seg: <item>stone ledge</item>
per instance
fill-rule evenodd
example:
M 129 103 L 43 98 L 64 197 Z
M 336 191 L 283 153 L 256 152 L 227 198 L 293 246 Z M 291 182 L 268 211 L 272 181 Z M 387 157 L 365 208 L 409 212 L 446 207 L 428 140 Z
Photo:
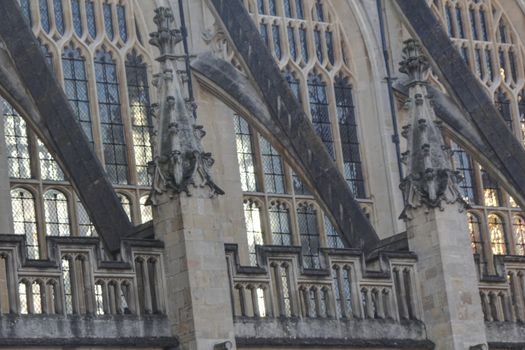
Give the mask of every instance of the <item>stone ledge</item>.
M 318 345 L 343 346 L 390 347 L 428 349 L 432 349 L 434 344 L 427 339 L 423 323 L 419 321 L 407 321 L 395 322 L 391 320 L 364 320 L 360 319 L 346 320 L 324 319 L 246 319 L 238 317 L 235 321 L 235 332 L 238 346 L 271 346 L 275 345 L 288 346 L 314 346 Z
M 108 345 L 113 346 L 175 348 L 178 344 L 177 338 L 172 336 L 168 319 L 162 315 L 150 315 L 144 316 L 122 315 L 88 316 L 84 315 L 1 315 L 0 320 L 0 346 L 87 346 Z

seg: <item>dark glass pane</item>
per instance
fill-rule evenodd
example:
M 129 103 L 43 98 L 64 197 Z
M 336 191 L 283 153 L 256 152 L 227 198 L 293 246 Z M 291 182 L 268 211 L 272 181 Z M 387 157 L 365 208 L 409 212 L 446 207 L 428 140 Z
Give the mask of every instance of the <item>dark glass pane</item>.
M 92 38 L 95 38 L 97 34 L 96 20 L 95 17 L 95 9 L 94 5 L 93 0 L 86 0 L 85 4 L 86 8 L 86 14 L 88 30 Z
M 78 36 L 82 36 L 83 32 L 81 17 L 80 6 L 80 0 L 71 0 L 71 6 L 72 12 L 73 18 L 72 16 L 73 26 L 75 30 L 75 31 Z
M 328 152 L 333 159 L 335 159 L 334 147 L 334 143 L 332 135 L 331 125 L 328 107 L 328 103 L 325 84 L 320 76 L 314 75 L 310 75 L 308 82 L 308 87 L 311 113 L 313 126 L 316 132 L 326 146 Z
M 114 36 L 113 23 L 112 12 L 112 8 L 111 4 L 107 3 L 103 3 L 103 10 L 104 20 L 105 30 L 107 35 L 110 40 L 113 40 Z
M 47 0 L 39 0 L 39 7 L 40 15 L 41 25 L 45 32 L 49 33 L 50 29 L 50 23 L 49 10 Z
M 62 34 L 64 33 L 64 16 L 62 4 L 62 0 L 55 0 L 53 1 L 54 7 L 55 21 L 56 27 L 59 33 Z
M 117 12 L 118 18 L 119 32 L 121 39 L 125 42 L 127 41 L 128 37 L 128 33 L 126 21 L 126 12 L 125 7 L 119 4 L 118 6 L 117 4 Z

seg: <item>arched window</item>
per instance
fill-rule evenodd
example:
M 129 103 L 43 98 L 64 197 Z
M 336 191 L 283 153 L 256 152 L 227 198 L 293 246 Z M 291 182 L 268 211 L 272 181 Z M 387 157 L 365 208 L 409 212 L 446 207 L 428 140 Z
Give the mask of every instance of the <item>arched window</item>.
M 127 42 L 128 38 L 128 30 L 126 20 L 126 10 L 125 6 L 120 3 L 116 5 L 117 9 L 118 24 L 119 30 L 119 35 L 123 42 Z
M 256 245 L 263 245 L 263 239 L 261 223 L 261 218 L 260 209 L 255 202 L 248 200 L 244 202 L 244 212 L 248 245 L 249 252 L 250 264 L 254 266 L 257 265 Z
M 241 178 L 241 183 L 243 191 L 256 192 L 258 188 L 255 173 L 255 168 L 254 155 L 252 143 L 252 132 L 247 122 L 241 117 L 235 114 L 234 119 L 234 123 L 236 138 L 236 146 L 239 165 L 239 170 Z
M 68 202 L 65 196 L 62 192 L 55 190 L 49 190 L 44 194 L 45 216 L 46 220 L 45 220 L 47 235 L 50 236 L 70 236 L 70 227 L 68 206 Z
M 279 202 L 273 202 L 268 210 L 271 233 L 272 233 L 272 244 L 277 245 L 292 245 L 292 235 L 290 221 L 290 215 L 288 207 L 284 204 Z
M 45 32 L 49 33 L 50 29 L 50 17 L 48 5 L 47 0 L 39 0 L 39 4 L 40 20 L 42 28 L 43 30 L 44 28 Z
M 146 203 L 148 196 L 144 196 L 140 198 L 141 223 L 145 223 L 152 220 L 153 218 L 152 212 L 152 208 L 150 205 L 146 205 Z
M 281 157 L 272 145 L 267 140 L 262 137 L 259 138 L 262 159 L 262 163 L 264 175 L 264 181 L 265 191 L 271 193 L 285 193 L 285 176 L 283 167 Z
M 2 100 L 3 104 L 4 116 L 5 138 L 6 142 L 9 172 L 10 177 L 15 178 L 23 178 L 27 179 L 31 178 L 31 170 L 29 148 L 29 141 L 27 133 L 27 129 L 25 121 L 18 114 L 11 105 L 10 105 L 4 100 Z
M 317 212 L 313 206 L 307 203 L 301 203 L 297 209 L 297 217 L 302 250 L 303 261 L 303 265 L 305 268 L 316 269 L 320 268 L 319 247 L 320 249 L 319 229 L 318 225 Z
M 104 26 L 106 34 L 111 41 L 114 39 L 113 14 L 112 16 L 112 5 L 106 0 L 107 1 L 103 3 L 103 10 Z
M 335 159 L 334 143 L 332 133 L 330 118 L 328 108 L 328 103 L 326 91 L 326 85 L 323 80 L 319 75 L 311 74 L 308 79 L 308 88 L 310 105 L 310 109 L 313 127 L 318 135 L 326 146 L 328 152 L 333 159 Z
M 90 35 L 92 39 L 95 39 L 97 35 L 97 29 L 95 15 L 95 6 L 93 0 L 85 0 L 85 7 L 88 30 Z
M 102 50 L 97 53 L 95 60 L 95 70 L 101 127 L 102 138 L 104 149 L 104 155 L 106 170 L 111 181 L 117 184 L 128 184 L 128 165 L 123 123 L 122 121 L 118 79 L 117 78 L 116 64 L 112 57 L 110 52 Z
M 489 233 L 490 235 L 490 241 L 493 255 L 504 255 L 507 253 L 507 249 L 504 224 L 501 218 L 498 215 L 492 214 L 488 216 Z
M 95 228 L 89 217 L 88 213 L 80 200 L 77 200 L 77 217 L 79 232 L 79 236 L 84 237 L 93 237 L 98 235 Z
M 75 33 L 80 37 L 82 36 L 83 32 L 81 13 L 81 7 L 80 0 L 71 0 L 71 4 L 72 18 L 73 26 L 75 30 Z
M 484 200 L 484 206 L 496 207 L 500 206 L 501 200 L 501 195 L 498 183 L 494 180 L 492 178 L 484 169 L 481 169 L 481 174 L 483 186 Z
M 66 314 L 73 314 L 74 309 L 73 304 L 73 281 L 71 273 L 72 263 L 72 259 L 68 257 L 63 257 L 61 266 L 62 274 L 62 279 L 64 295 L 64 299 L 65 303 L 64 306 Z
M 28 293 L 28 289 L 27 282 L 21 282 L 20 281 L 18 290 L 19 292 L 20 314 L 28 314 L 29 312 Z
M 148 163 L 152 160 L 151 135 L 152 129 L 150 109 L 150 102 L 147 72 L 147 68 L 141 57 L 134 53 L 128 55 L 126 63 L 126 69 L 127 83 L 130 107 L 133 137 L 133 147 L 135 155 L 135 165 L 137 169 L 138 184 L 145 185 L 149 184 L 148 167 Z
M 480 225 L 479 220 L 477 216 L 471 213 L 467 213 L 468 227 L 470 235 L 471 245 L 473 254 L 478 254 L 483 255 L 483 243 L 481 235 Z
M 54 11 L 55 19 L 55 25 L 57 30 L 60 34 L 64 34 L 65 27 L 64 22 L 64 13 L 62 5 L 62 0 L 53 0 Z
M 522 216 L 516 215 L 513 218 L 513 229 L 515 246 L 516 254 L 519 255 L 525 255 L 525 221 Z
M 38 232 L 35 208 L 35 201 L 32 193 L 22 188 L 18 188 L 11 190 L 12 213 L 14 228 L 14 234 L 25 235 L 25 243 L 27 251 L 27 255 L 29 259 L 39 259 L 40 255 L 39 249 Z
M 85 60 L 82 56 L 79 50 L 71 46 L 66 46 L 62 55 L 62 63 L 64 78 L 64 90 L 71 104 L 79 122 L 92 147 L 94 146 L 90 105 L 88 82 L 85 66 Z

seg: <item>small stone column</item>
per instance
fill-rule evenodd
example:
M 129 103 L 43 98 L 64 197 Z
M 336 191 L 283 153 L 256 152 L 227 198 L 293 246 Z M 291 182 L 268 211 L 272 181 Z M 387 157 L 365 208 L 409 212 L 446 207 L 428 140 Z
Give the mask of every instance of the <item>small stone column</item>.
M 0 101 L 0 115 L 2 117 L 0 121 L 0 234 L 6 234 L 13 233 L 12 212 L 11 204 L 10 185 L 8 165 L 9 167 L 8 160 L 7 147 L 5 137 L 5 130 L 4 126 L 5 120 L 5 106 L 3 101 Z
M 409 76 L 409 100 L 410 124 L 404 127 L 403 135 L 407 138 L 408 151 L 404 155 L 409 174 L 401 184 L 405 202 L 405 209 L 401 216 L 406 221 L 410 249 L 418 255 L 417 271 L 423 310 L 423 316 L 429 338 L 436 344 L 436 350 L 467 350 L 476 345 L 486 346 L 485 326 L 479 293 L 478 278 L 471 249 L 468 229 L 465 214 L 465 204 L 458 189 L 459 175 L 451 169 L 450 156 L 445 149 L 441 132 L 427 91 L 425 79 L 429 66 L 416 41 L 410 40 L 405 43 L 404 59 L 401 63 L 401 71 Z
M 220 213 L 217 196 L 225 193 L 212 181 L 210 168 L 214 164 L 211 154 L 203 151 L 201 140 L 205 135 L 202 126 L 195 125 L 194 103 L 184 99 L 181 74 L 177 67 L 176 45 L 182 41 L 181 31 L 174 29 L 172 12 L 169 8 L 159 7 L 154 20 L 159 30 L 151 34 L 150 43 L 159 48 L 161 54 L 158 60 L 162 70 L 155 76 L 154 84 L 158 90 L 159 103 L 154 106 L 155 125 L 154 150 L 155 158 L 151 168 L 153 186 L 149 201 L 153 208 L 155 236 L 165 243 L 164 275 L 167 292 L 167 312 L 172 324 L 173 334 L 179 338 L 183 350 L 205 350 L 235 347 L 231 297 L 223 237 L 219 224 L 221 219 L 216 213 Z

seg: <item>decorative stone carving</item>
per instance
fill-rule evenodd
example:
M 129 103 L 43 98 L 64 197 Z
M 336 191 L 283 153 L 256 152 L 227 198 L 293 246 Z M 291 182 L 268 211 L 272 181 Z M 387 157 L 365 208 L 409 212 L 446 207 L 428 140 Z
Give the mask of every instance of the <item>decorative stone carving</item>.
M 424 206 L 428 209 L 433 208 L 443 209 L 443 204 L 460 203 L 460 211 L 466 205 L 459 191 L 458 184 L 461 180 L 460 174 L 451 168 L 450 155 L 444 144 L 440 128 L 440 124 L 436 119 L 432 103 L 432 97 L 428 95 L 426 77 L 428 77 L 429 64 L 426 57 L 421 53 L 419 43 L 411 39 L 406 41 L 403 51 L 403 60 L 400 64 L 400 71 L 408 75 L 409 79 L 407 85 L 409 92 L 409 98 L 407 105 L 409 116 L 409 124 L 403 127 L 402 135 L 407 139 L 408 150 L 403 153 L 403 158 L 408 170 L 408 174 L 403 180 L 400 186 L 404 196 L 405 206 L 401 218 L 411 220 L 411 210 Z
M 211 197 L 225 193 L 215 183 L 211 177 L 210 170 L 214 162 L 211 154 L 203 150 L 201 140 L 206 134 L 202 126 L 196 124 L 194 115 L 195 105 L 194 101 L 188 101 L 183 96 L 182 73 L 177 68 L 176 46 L 183 40 L 180 30 L 173 28 L 174 17 L 170 8 L 160 7 L 155 10 L 154 21 L 159 29 L 151 35 L 150 43 L 160 49 L 160 55 L 157 59 L 161 66 L 161 72 L 155 75 L 153 83 L 158 91 L 159 103 L 153 106 L 153 114 L 157 124 L 153 143 L 154 151 L 154 160 L 150 165 L 150 172 L 153 178 L 153 187 L 149 200 L 150 204 L 157 205 L 157 195 L 164 193 L 178 194 L 184 192 L 191 197 L 191 188 L 208 188 Z

